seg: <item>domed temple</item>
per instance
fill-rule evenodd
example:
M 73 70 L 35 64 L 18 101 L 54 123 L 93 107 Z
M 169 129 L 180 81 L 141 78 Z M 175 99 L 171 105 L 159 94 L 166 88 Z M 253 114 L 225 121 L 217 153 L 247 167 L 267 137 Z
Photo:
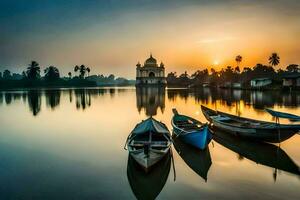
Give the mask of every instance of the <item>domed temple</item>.
M 157 64 L 157 60 L 151 56 L 153 55 L 151 53 L 150 56 L 145 62 L 143 66 L 139 63 L 136 66 L 136 85 L 166 85 L 165 70 L 164 65 L 161 61 L 160 65 Z

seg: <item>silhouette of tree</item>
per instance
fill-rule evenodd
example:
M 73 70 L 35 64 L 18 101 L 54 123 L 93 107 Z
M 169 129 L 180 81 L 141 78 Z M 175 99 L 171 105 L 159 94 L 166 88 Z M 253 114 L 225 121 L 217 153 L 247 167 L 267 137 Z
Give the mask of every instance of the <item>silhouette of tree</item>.
M 87 67 L 86 69 L 85 65 L 78 66 L 76 65 L 74 69 L 75 72 L 79 71 L 79 76 L 80 78 L 84 78 L 86 71 L 87 73 Z
M 235 60 L 237 64 L 238 67 L 239 65 L 242 61 L 242 56 L 241 55 L 237 55 L 235 59 Z
M 51 81 L 59 79 L 60 75 L 59 71 L 56 67 L 52 66 L 47 67 L 44 71 L 45 75 L 45 79 L 48 81 Z
M 299 72 L 300 70 L 300 69 L 299 65 L 295 64 L 291 64 L 287 66 L 286 70 L 289 72 Z
M 39 63 L 38 63 L 35 61 L 31 61 L 31 63 L 30 63 L 26 73 L 27 74 L 27 78 L 31 80 L 36 80 L 40 78 L 40 70 Z
M 0 79 L 2 79 L 2 72 L 0 72 Z
M 75 72 L 79 71 L 79 66 L 77 64 L 74 68 L 74 72 Z
M 68 72 L 69 79 L 73 78 L 72 77 L 72 73 L 70 72 Z
M 79 70 L 81 78 L 84 78 L 86 72 L 86 68 L 85 65 L 81 65 L 79 68 Z
M 238 65 L 236 68 L 235 66 L 234 72 L 238 74 L 240 73 L 240 69 Z
M 5 70 L 3 73 L 3 79 L 8 80 L 10 80 L 12 78 L 11 73 L 9 70 Z
M 280 62 L 280 58 L 277 53 L 272 53 L 268 60 L 269 60 L 269 64 L 271 64 L 273 66 L 277 66 Z
M 88 74 L 89 77 L 90 70 L 91 71 L 89 67 L 87 67 L 86 70 Z

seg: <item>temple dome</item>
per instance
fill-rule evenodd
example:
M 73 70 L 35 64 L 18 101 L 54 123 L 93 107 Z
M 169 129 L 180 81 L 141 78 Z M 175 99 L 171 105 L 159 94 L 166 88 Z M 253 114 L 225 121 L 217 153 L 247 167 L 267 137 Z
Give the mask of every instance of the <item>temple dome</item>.
M 157 60 L 151 56 L 153 55 L 151 53 L 150 56 L 145 62 L 145 64 L 157 64 Z

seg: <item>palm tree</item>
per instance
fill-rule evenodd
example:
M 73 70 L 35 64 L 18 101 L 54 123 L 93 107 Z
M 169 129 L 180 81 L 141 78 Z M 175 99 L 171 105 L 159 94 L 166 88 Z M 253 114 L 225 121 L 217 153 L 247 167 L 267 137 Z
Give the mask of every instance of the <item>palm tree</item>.
M 280 62 L 280 58 L 277 53 L 272 53 L 268 60 L 269 60 L 269 64 L 271 64 L 273 66 L 277 66 Z
M 86 70 L 88 74 L 89 77 L 90 70 L 91 71 L 89 67 L 87 67 Z
M 50 66 L 44 70 L 45 75 L 45 79 L 48 80 L 55 80 L 59 78 L 60 76 L 59 71 L 56 67 L 52 66 Z
M 237 55 L 235 59 L 236 63 L 237 61 L 237 66 L 239 66 L 239 65 L 242 61 L 242 56 L 241 55 Z
M 40 76 L 40 70 L 39 63 L 38 63 L 35 61 L 31 61 L 31 64 L 30 62 L 28 69 L 27 67 L 27 72 L 26 72 L 28 79 L 35 80 L 39 78 Z
M 77 64 L 74 68 L 74 72 L 77 72 L 79 70 L 79 66 Z
M 84 78 L 85 74 L 87 70 L 88 69 L 84 66 L 86 65 L 81 65 L 79 68 L 80 77 L 83 78 Z
M 72 73 L 70 72 L 68 72 L 68 75 L 71 80 L 72 77 Z

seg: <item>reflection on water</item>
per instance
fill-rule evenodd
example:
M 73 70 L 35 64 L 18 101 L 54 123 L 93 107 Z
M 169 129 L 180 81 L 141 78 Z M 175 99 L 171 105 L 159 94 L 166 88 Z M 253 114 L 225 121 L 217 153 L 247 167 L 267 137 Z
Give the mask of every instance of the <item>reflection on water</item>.
M 93 90 L 79 89 L 77 90 L 75 90 L 76 104 L 76 108 L 79 109 L 84 109 L 82 110 L 86 109 L 86 108 L 91 106 L 91 93 L 93 93 Z
M 156 198 L 162 190 L 166 182 L 169 175 L 171 164 L 171 156 L 170 151 L 168 152 L 162 160 L 158 163 L 147 173 L 142 169 L 132 157 L 132 156 L 128 155 L 127 171 L 127 175 L 129 183 L 134 194 L 137 199 L 142 200 L 152 200 Z
M 269 121 L 274 119 L 262 109 L 270 106 L 276 110 L 298 114 L 300 113 L 300 93 L 290 93 L 231 90 L 217 90 L 206 88 L 196 90 L 149 88 L 91 88 L 42 90 L 0 91 L 0 199 L 70 199 L 142 199 L 146 198 L 173 199 L 240 199 L 298 199 L 300 195 L 300 180 L 299 176 L 300 156 L 300 135 L 296 134 L 278 146 L 270 144 L 260 144 L 244 141 L 219 133 L 214 136 L 214 140 L 205 151 L 196 150 L 175 140 L 173 155 L 176 169 L 176 182 L 170 174 L 170 160 L 166 159 L 148 175 L 134 166 L 123 147 L 128 134 L 138 122 L 150 115 L 163 122 L 171 129 L 172 108 L 176 107 L 178 111 L 186 114 L 202 122 L 207 121 L 199 109 L 202 104 L 222 111 L 247 117 Z
M 221 106 L 230 107 L 235 107 L 235 111 L 234 114 L 241 115 L 241 103 L 245 107 L 251 107 L 258 112 L 266 107 L 283 106 L 289 107 L 291 108 L 300 106 L 300 92 L 284 93 L 277 91 L 254 91 L 232 90 L 221 90 L 205 88 L 197 90 L 177 89 L 170 89 L 166 90 L 164 87 L 136 87 L 136 105 L 138 112 L 144 111 L 147 116 L 156 116 L 159 108 L 162 114 L 165 110 L 165 95 L 167 90 L 167 95 L 169 101 L 174 101 L 178 98 L 182 99 L 186 101 L 191 98 L 202 104 L 209 104 L 216 108 Z M 20 100 L 22 98 L 24 102 L 28 102 L 29 107 L 35 117 L 41 111 L 41 99 L 43 94 L 46 99 L 46 106 L 53 110 L 60 104 L 61 94 L 62 93 L 69 96 L 69 102 L 72 103 L 74 98 L 76 103 L 75 105 L 77 109 L 81 109 L 83 110 L 91 106 L 93 97 L 102 96 L 108 94 L 112 98 L 114 98 L 116 94 L 126 93 L 127 89 L 117 88 L 102 88 L 98 89 L 72 89 L 62 90 L 58 89 L 52 90 L 33 90 L 18 92 L 0 92 L 0 105 L 4 103 L 9 106 L 14 101 Z
M 144 109 L 147 116 L 154 116 L 157 114 L 157 110 L 160 108 L 162 113 L 164 112 L 165 106 L 165 87 L 137 87 L 136 90 L 136 103 L 138 111 L 141 112 L 142 109 Z
M 49 107 L 54 110 L 56 106 L 57 107 L 60 103 L 60 98 L 61 94 L 60 90 L 47 90 L 45 91 L 46 103 L 47 107 Z
M 31 111 L 34 116 L 35 116 L 40 112 L 41 108 L 41 95 L 42 95 L 40 90 L 30 90 L 29 92 L 28 90 L 27 96 L 28 94 L 27 100 L 28 98 L 28 104 Z
M 286 154 L 286 152 L 279 147 L 272 144 L 266 143 L 261 143 L 238 138 L 220 131 L 215 131 L 213 135 L 213 139 L 220 144 L 238 154 L 239 161 L 244 157 L 255 162 L 255 163 L 264 165 L 269 167 L 274 168 L 274 172 L 273 177 L 276 182 L 277 173 L 277 169 L 285 171 L 300 176 L 300 169 L 298 165 Z
M 206 149 L 202 150 L 198 149 L 186 144 L 178 139 L 174 138 L 174 146 L 176 150 L 181 157 L 190 168 L 206 181 L 207 181 L 207 175 L 212 163 L 209 149 L 209 145 Z

